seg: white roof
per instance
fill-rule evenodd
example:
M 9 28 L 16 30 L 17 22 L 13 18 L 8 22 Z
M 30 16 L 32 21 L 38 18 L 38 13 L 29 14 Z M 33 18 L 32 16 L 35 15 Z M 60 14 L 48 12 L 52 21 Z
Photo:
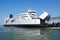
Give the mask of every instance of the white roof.
M 43 12 L 43 14 L 38 17 L 41 18 L 43 21 L 48 15 L 48 13 L 47 12 Z

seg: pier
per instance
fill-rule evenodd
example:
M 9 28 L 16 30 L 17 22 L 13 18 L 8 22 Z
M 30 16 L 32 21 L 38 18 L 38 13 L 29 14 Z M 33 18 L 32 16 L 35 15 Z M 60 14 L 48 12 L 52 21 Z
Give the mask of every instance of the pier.
M 39 25 L 44 27 L 46 27 L 44 26 L 49 27 L 60 27 L 60 22 L 55 22 L 57 23 L 53 22 L 50 21 L 54 20 L 60 20 L 60 16 L 56 17 L 48 17 L 43 20 L 42 19 L 38 17 L 39 18 L 32 18 L 35 19 L 39 19 L 41 24 Z

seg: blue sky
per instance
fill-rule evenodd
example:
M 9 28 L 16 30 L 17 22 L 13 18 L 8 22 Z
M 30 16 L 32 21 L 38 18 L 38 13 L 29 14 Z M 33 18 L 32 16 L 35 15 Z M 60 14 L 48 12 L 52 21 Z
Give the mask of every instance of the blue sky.
M 38 16 L 44 12 L 42 11 L 46 11 L 52 16 L 60 16 L 60 0 L 0 0 L 0 23 L 3 23 L 4 18 L 8 17 L 10 15 L 8 14 L 13 14 L 15 17 L 16 14 L 20 14 L 22 12 L 26 12 L 28 8 L 29 10 L 30 8 L 36 10 Z

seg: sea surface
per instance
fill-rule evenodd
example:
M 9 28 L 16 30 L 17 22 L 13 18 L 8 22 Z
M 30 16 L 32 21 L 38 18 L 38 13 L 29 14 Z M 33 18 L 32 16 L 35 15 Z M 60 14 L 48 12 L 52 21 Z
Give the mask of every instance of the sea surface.
M 60 28 L 26 28 L 16 27 L 12 27 L 14 26 L 8 27 L 0 26 L 0 40 L 60 40 Z

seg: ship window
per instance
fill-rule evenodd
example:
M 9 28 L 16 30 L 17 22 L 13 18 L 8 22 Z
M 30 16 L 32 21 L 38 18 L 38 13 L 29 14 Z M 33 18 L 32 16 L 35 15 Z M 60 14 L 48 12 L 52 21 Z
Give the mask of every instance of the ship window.
M 33 12 L 27 12 L 30 13 L 37 13 L 35 12 L 31 11 Z
M 34 15 L 36 14 L 31 14 Z
M 5 22 L 8 23 L 8 21 Z
M 16 21 L 14 20 L 10 21 L 12 22 Z
M 29 17 L 27 16 L 21 16 L 21 18 L 25 17 Z
M 21 15 L 25 15 L 27 14 L 23 14 Z
M 25 17 L 29 17 L 27 16 L 22 16 Z

